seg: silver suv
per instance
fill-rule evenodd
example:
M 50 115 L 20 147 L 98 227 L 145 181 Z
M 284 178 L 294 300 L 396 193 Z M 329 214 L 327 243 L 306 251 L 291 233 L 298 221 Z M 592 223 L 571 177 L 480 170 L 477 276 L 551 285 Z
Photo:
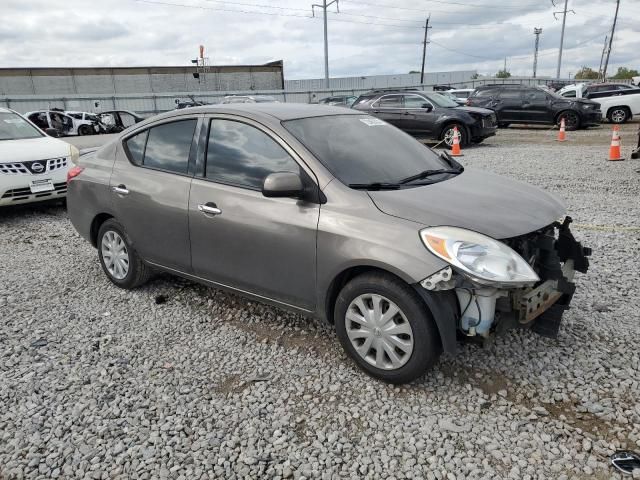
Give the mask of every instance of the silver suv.
M 439 155 L 400 130 L 379 119 L 339 107 L 286 104 L 241 104 L 199 107 L 167 113 L 132 126 L 95 153 L 84 157 L 69 173 L 68 204 L 70 218 L 77 231 L 97 248 L 99 261 L 110 282 L 126 290 L 142 285 L 154 270 L 168 272 L 215 287 L 224 288 L 331 322 L 344 349 L 366 373 L 392 383 L 405 383 L 420 376 L 435 363 L 442 351 L 455 353 L 457 337 L 484 339 L 506 328 L 535 326 L 541 333 L 554 334 L 574 292 L 573 271 L 587 271 L 589 251 L 573 239 L 567 220 L 557 221 L 566 211 L 560 200 L 534 187 L 481 171 L 465 169 L 445 153 Z

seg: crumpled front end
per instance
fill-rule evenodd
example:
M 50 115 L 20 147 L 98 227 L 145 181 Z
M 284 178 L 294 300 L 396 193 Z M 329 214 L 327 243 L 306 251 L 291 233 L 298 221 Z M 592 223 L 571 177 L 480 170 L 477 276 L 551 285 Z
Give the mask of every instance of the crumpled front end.
M 582 246 L 574 237 L 569 228 L 572 219 L 567 216 L 562 223 L 556 222 L 536 232 L 501 240 L 523 258 L 539 277 L 539 281 L 532 285 L 514 288 L 503 285 L 480 282 L 450 266 L 423 280 L 420 285 L 428 291 L 455 290 L 459 308 L 457 322 L 458 331 L 468 337 L 489 337 L 493 334 L 513 328 L 532 328 L 543 336 L 557 337 L 563 312 L 568 308 L 575 290 L 574 272 L 586 273 L 589 267 L 590 249 Z

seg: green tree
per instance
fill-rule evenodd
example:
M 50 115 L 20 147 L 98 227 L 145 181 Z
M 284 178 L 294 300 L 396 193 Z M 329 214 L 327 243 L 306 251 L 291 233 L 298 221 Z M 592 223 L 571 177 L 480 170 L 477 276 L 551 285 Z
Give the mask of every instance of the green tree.
M 585 66 L 584 66 L 575 74 L 574 78 L 577 79 L 598 79 L 600 75 L 596 71 L 589 67 Z
M 638 70 L 634 69 L 630 69 L 626 67 L 619 67 L 617 73 L 613 76 L 609 78 L 616 79 L 630 79 L 635 76 L 640 76 L 640 74 Z
M 495 78 L 507 78 L 511 77 L 511 73 L 505 69 L 506 70 L 500 70 L 496 73 Z

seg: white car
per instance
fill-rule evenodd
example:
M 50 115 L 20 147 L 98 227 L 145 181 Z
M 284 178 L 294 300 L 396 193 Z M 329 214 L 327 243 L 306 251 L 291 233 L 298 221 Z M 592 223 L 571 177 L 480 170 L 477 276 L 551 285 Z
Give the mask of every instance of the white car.
M 56 129 L 60 135 L 90 135 L 100 133 L 100 126 L 97 117 L 93 120 L 77 118 L 68 114 L 70 112 L 65 112 L 57 110 L 44 110 L 42 111 L 27 112 L 24 116 L 38 127 L 43 130 L 50 128 Z M 80 113 L 82 118 L 82 111 Z
M 0 206 L 11 205 L 50 200 L 65 199 L 67 190 L 67 175 L 79 157 L 79 151 L 72 145 L 43 133 L 40 129 L 16 112 L 8 109 L 0 108 Z
M 600 108 L 604 116 L 612 123 L 619 124 L 624 123 L 632 119 L 634 115 L 640 115 L 640 89 L 624 84 L 594 84 L 588 85 L 580 82 L 579 84 L 567 85 L 557 92 L 560 96 L 571 98 L 587 98 L 600 104 Z
M 447 91 L 447 93 L 451 94 L 460 99 L 466 102 L 466 100 L 471 94 L 471 93 L 475 91 L 475 89 L 471 88 L 466 88 L 464 89 L 452 89 Z

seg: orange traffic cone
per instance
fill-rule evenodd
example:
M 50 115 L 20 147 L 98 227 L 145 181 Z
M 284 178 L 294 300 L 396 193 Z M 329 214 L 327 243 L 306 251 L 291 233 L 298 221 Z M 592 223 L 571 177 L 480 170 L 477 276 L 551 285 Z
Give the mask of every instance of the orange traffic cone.
M 565 120 L 562 116 L 557 141 L 562 142 L 566 141 L 566 137 Z
M 621 152 L 619 131 L 619 127 L 616 125 L 614 125 L 613 130 L 609 156 L 608 161 L 616 161 L 625 160 L 621 156 Z
M 451 152 L 451 156 L 463 156 L 461 152 L 460 143 L 460 137 L 459 132 L 457 126 L 454 126 L 454 130 L 453 141 Z

